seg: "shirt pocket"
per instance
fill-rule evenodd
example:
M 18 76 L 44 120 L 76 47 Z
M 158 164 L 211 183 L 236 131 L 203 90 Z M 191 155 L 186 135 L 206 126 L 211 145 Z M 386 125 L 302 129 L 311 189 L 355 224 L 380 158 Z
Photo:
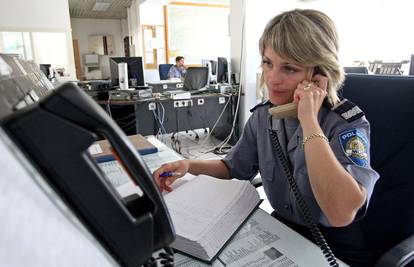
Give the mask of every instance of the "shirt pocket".
M 263 159 L 259 160 L 259 169 L 262 179 L 265 179 L 269 181 L 273 181 L 274 180 L 275 172 L 275 165 L 279 163 L 275 162 L 272 158 L 269 159 Z

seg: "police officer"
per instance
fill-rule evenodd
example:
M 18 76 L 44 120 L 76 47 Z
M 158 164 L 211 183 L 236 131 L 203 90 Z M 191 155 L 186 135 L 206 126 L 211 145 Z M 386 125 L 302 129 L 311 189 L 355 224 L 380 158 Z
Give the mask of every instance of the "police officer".
M 370 166 L 369 144 L 370 126 L 362 111 L 356 106 L 345 99 L 339 99 L 337 92 L 344 79 L 343 71 L 338 61 L 338 40 L 335 27 L 330 18 L 321 12 L 313 10 L 292 10 L 278 15 L 267 24 L 259 42 L 259 47 L 262 58 L 262 80 L 269 93 L 269 100 L 254 107 L 240 139 L 227 156 L 222 160 L 183 160 L 163 165 L 154 172 L 154 177 L 160 189 L 170 191 L 172 182 L 188 172 L 195 175 L 204 174 L 224 179 L 235 178 L 245 180 L 251 180 L 260 172 L 266 196 L 274 209 L 273 215 L 304 235 L 310 237 L 306 226 L 308 217 L 303 214 L 299 198 L 303 198 L 314 222 L 319 225 L 334 253 L 343 260 L 353 264 L 364 260 L 364 250 L 355 246 L 346 236 L 348 227 L 354 221 L 362 218 L 366 211 L 374 185 L 379 176 Z M 274 118 L 269 113 L 270 107 L 283 105 L 292 102 L 297 104 L 296 117 L 282 118 Z M 161 172 L 172 171 L 181 175 L 169 177 L 160 177 Z M 288 176 L 292 175 L 298 189 L 291 187 Z M 298 190 L 303 197 L 294 196 Z M 359 235 L 353 231 L 352 235 Z

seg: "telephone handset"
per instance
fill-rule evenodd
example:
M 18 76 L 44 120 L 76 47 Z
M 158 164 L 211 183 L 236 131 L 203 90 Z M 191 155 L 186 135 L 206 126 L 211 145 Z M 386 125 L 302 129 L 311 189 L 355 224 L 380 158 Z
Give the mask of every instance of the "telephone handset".
M 268 110 L 269 114 L 271 114 L 273 118 L 279 119 L 286 118 L 296 118 L 297 116 L 297 104 L 293 102 L 290 103 L 273 107 Z
M 74 84 L 66 83 L 56 89 L 49 95 L 37 103 L 17 111 L 4 121 L 4 128 L 25 153 L 62 198 L 74 211 L 96 238 L 122 266 L 132 267 L 139 266 L 145 262 L 151 257 L 153 252 L 167 246 L 175 239 L 174 229 L 166 206 L 148 168 L 123 132 L 89 96 Z M 98 136 L 105 136 L 111 144 L 130 177 L 140 188 L 144 193 L 140 196 L 136 195 L 130 198 L 122 199 L 100 169 L 96 162 L 88 152 L 88 148 L 96 141 Z
M 297 116 L 297 104 L 293 102 L 283 105 L 279 105 L 275 107 L 270 108 L 268 112 L 272 117 L 277 119 L 288 118 L 296 118 Z M 312 77 L 317 74 L 322 74 L 323 76 L 323 72 L 318 67 L 314 67 L 313 74 L 309 76 Z

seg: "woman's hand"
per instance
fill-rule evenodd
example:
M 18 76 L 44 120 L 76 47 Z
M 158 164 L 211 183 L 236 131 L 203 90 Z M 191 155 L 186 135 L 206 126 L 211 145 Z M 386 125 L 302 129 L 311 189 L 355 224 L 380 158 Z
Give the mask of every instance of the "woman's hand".
M 161 165 L 161 167 L 154 171 L 153 176 L 153 177 L 159 188 L 162 193 L 164 190 L 171 193 L 172 189 L 170 186 L 175 180 L 181 177 L 182 177 L 188 172 L 190 164 L 188 160 L 180 160 L 178 161 L 177 161 Z M 169 173 L 172 175 L 163 176 L 162 173 L 167 174 L 165 173 Z
M 318 74 L 313 76 L 311 81 L 305 80 L 298 84 L 297 88 L 294 93 L 294 102 L 298 104 L 298 117 L 301 124 L 308 120 L 313 120 L 317 119 L 317 116 L 321 106 L 327 93 L 327 88 L 328 80 L 325 76 Z

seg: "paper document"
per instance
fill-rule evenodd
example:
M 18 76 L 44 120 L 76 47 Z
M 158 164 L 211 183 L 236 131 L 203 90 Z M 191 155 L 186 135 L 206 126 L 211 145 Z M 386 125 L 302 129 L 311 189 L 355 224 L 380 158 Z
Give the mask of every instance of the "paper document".
M 216 260 L 210 265 L 196 260 L 179 253 L 175 253 L 175 266 L 182 267 L 202 267 L 207 266 L 222 267 L 226 266 L 237 267 L 289 267 L 300 266 L 313 267 L 328 266 L 328 265 L 319 247 L 286 226 L 259 208 L 249 219 L 218 256 Z M 348 266 L 339 260 L 338 260 L 339 266 Z
M 126 197 L 137 192 L 138 196 L 143 194 L 142 190 L 132 182 L 128 175 L 123 168 L 121 164 L 117 161 L 113 160 L 114 161 L 109 161 L 98 164 L 101 169 L 106 177 L 117 190 L 121 197 Z M 171 150 L 167 149 L 158 148 L 159 152 L 140 156 L 144 161 L 147 165 L 151 173 L 161 166 L 162 164 L 182 159 L 178 154 Z M 175 189 L 180 183 L 184 183 L 186 179 L 180 179 L 180 182 L 173 186 Z
M 88 150 L 91 155 L 100 154 L 98 153 L 103 153 L 103 151 L 100 145 L 98 144 L 94 144 L 90 146 Z

